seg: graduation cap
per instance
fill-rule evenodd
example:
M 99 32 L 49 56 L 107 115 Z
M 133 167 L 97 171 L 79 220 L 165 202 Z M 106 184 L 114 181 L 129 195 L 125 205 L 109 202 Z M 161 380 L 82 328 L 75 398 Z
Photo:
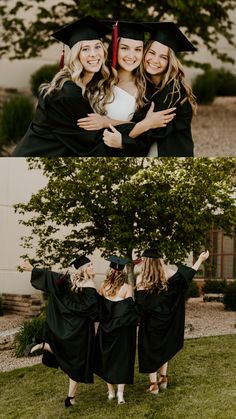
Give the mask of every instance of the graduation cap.
M 160 253 L 158 252 L 156 248 L 149 248 L 145 250 L 144 251 L 142 255 L 142 257 L 151 258 L 160 258 L 162 257 Z
M 191 51 L 198 51 L 193 45 L 187 38 L 180 30 L 177 25 L 173 22 L 150 22 L 144 24 L 149 26 L 149 31 L 151 35 L 150 39 L 161 43 L 171 48 L 174 52 Z
M 111 32 L 111 28 L 103 23 L 90 16 L 86 16 L 65 26 L 60 29 L 52 34 L 53 37 L 63 43 L 63 49 L 62 54 L 60 60 L 60 68 L 64 68 L 64 58 L 65 50 L 64 45 L 68 45 L 71 49 L 78 41 L 96 40 L 101 38 L 110 32 Z
M 90 259 L 84 255 L 81 256 L 77 257 L 76 258 L 76 259 L 71 262 L 69 266 L 70 266 L 74 265 L 75 269 L 77 269 L 82 266 L 90 262 Z
M 120 271 L 124 269 L 125 265 L 129 263 L 130 262 L 129 259 L 127 259 L 120 257 L 114 256 L 110 256 L 105 260 L 107 260 L 111 262 L 109 266 L 113 269 Z
M 111 28 L 103 23 L 90 16 L 86 16 L 65 26 L 60 29 L 52 34 L 53 37 L 67 45 L 71 48 L 79 41 L 92 40 L 96 40 L 101 38 L 110 32 L 111 32 Z
M 121 21 L 101 21 L 113 27 L 112 48 L 112 65 L 115 69 L 117 62 L 118 40 L 118 38 L 123 38 L 135 40 L 144 41 L 144 33 L 149 31 L 149 27 L 142 23 L 137 22 Z

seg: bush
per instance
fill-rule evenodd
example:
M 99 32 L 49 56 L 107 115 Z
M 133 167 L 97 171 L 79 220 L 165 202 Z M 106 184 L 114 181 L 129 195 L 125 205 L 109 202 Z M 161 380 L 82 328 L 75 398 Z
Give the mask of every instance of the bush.
M 0 316 L 3 316 L 4 312 L 3 314 L 3 300 L 1 294 L 0 297 Z
M 217 69 L 208 68 L 204 73 L 197 76 L 194 81 L 192 87 L 193 91 L 197 98 L 198 103 L 208 104 L 212 102 L 216 96 L 236 96 L 236 75 L 227 70 L 223 68 Z
M 4 146 L 9 146 L 13 144 L 18 142 L 24 135 L 27 130 L 30 123 L 33 117 L 34 110 L 34 106 L 32 102 L 28 97 L 22 95 L 13 97 L 12 97 L 4 102 L 0 116 L 0 149 Z
M 205 280 L 204 284 L 203 289 L 202 289 L 204 293 L 211 293 L 213 294 L 224 293 L 225 288 L 227 287 L 227 283 L 226 280 L 213 280 L 209 279 L 211 280 Z
M 216 76 L 214 71 L 210 69 L 211 70 L 208 70 L 204 73 L 197 76 L 194 81 L 192 86 L 193 92 L 196 95 L 198 103 L 207 104 L 211 103 L 214 99 L 216 95 Z
M 185 300 L 188 300 L 190 298 L 196 298 L 200 296 L 200 294 L 198 286 L 196 282 L 195 281 L 191 281 L 185 295 Z
M 216 96 L 236 96 L 236 75 L 232 74 L 230 71 L 226 70 L 223 68 L 219 69 L 215 69 L 215 80 Z
M 55 75 L 59 70 L 58 64 L 53 64 L 55 65 L 45 65 L 40 68 L 34 73 L 31 76 L 30 82 L 31 90 L 34 96 L 38 97 L 39 90 L 39 86 L 43 83 L 48 83 L 52 80 Z
M 229 310 L 236 311 L 236 281 L 231 282 L 233 283 L 228 284 L 226 288 L 225 288 L 223 301 L 225 310 Z
M 43 326 L 44 326 L 45 318 L 45 313 L 41 313 L 39 316 L 32 319 L 24 322 L 21 327 L 20 330 L 16 336 L 15 341 L 16 344 L 15 351 L 17 357 L 21 357 L 24 355 L 24 351 L 27 345 L 33 342 L 39 343 L 42 342 Z

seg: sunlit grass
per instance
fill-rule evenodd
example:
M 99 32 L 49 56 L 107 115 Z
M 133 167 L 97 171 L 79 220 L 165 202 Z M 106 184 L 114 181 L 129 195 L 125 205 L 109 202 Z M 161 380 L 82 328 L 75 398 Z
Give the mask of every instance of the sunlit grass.
M 67 377 L 60 371 L 52 370 L 41 365 L 16 370 L 0 374 L 0 418 L 43 418 L 67 418 L 76 417 L 90 419 L 130 418 L 163 419 L 196 419 L 200 418 L 207 419 L 236 419 L 236 386 L 235 382 L 236 372 L 236 335 L 225 336 L 186 340 L 184 349 L 171 361 L 169 370 L 170 382 L 168 390 L 162 392 L 155 396 L 145 393 L 148 383 L 147 376 L 139 374 L 137 369 L 135 385 L 127 385 L 125 395 L 127 404 L 118 406 L 115 401 L 110 402 L 106 401 L 106 387 L 103 381 L 95 377 L 95 385 L 79 385 L 76 401 L 76 406 L 68 409 L 64 409 L 64 400 L 67 394 Z

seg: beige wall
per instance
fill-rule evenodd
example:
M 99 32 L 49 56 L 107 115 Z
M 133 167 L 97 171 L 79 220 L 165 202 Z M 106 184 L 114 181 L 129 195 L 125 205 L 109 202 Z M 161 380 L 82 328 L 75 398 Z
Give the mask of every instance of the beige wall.
M 0 60 L 0 87 L 7 88 L 29 89 L 30 75 L 44 64 L 54 64 L 59 61 L 59 59 L 61 52 L 61 47 L 60 42 L 52 46 L 48 49 L 42 52 L 41 56 L 33 59 L 25 60 L 17 60 L 9 61 L 6 57 Z M 231 64 L 226 64 L 222 63 L 211 55 L 204 46 L 199 48 L 199 52 L 190 55 L 191 59 L 201 62 L 209 62 L 215 67 L 219 67 L 223 66 L 235 72 L 235 67 Z M 236 60 L 236 49 L 229 45 L 223 40 L 221 40 L 218 45 L 221 52 L 227 52 Z M 186 68 L 186 75 L 190 81 L 197 74 L 202 70 Z M 236 10 L 231 12 L 232 20 L 236 22 Z M 48 0 L 48 4 L 54 4 L 56 0 Z M 234 25 L 235 41 L 236 39 L 236 24 Z
M 29 280 L 30 275 L 27 273 L 21 273 L 16 270 L 20 260 L 20 255 L 24 254 L 24 249 L 20 245 L 20 237 L 26 234 L 30 231 L 18 222 L 20 215 L 14 213 L 13 204 L 20 202 L 27 202 L 30 196 L 46 184 L 47 180 L 39 170 L 28 170 L 28 165 L 25 158 L 0 158 L 0 252 L 0 293 L 31 293 L 36 291 L 31 286 Z M 104 261 L 97 250 L 91 257 L 95 267 L 96 277 L 97 282 L 100 283 L 108 266 L 108 262 Z

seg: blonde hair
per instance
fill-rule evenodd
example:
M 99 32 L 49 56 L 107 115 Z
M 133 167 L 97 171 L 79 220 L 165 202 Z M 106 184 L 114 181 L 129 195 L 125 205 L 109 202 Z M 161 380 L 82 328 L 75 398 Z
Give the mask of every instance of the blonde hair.
M 79 289 L 81 286 L 81 282 L 84 281 L 89 280 L 93 280 L 95 275 L 93 274 L 89 274 L 87 270 L 87 267 L 80 267 L 77 272 L 71 274 L 70 276 L 71 286 L 71 290 L 76 293 L 78 293 Z
M 139 110 L 144 107 L 147 103 L 148 102 L 145 96 L 146 92 L 146 79 L 144 71 L 144 68 L 143 59 L 140 64 L 136 69 L 132 71 L 132 74 L 135 86 L 137 87 L 138 94 L 136 98 L 136 111 Z M 121 37 L 118 40 L 118 45 L 119 45 Z
M 106 276 L 106 280 L 104 282 L 102 286 L 102 292 L 105 291 L 106 295 L 109 297 L 114 297 L 121 287 L 126 283 L 127 283 L 127 275 L 123 270 L 121 271 L 115 270 L 110 268 Z
M 168 286 L 168 280 L 164 271 L 163 266 L 162 260 L 159 258 L 148 258 L 144 257 L 143 260 L 141 271 L 141 281 L 138 286 L 142 286 L 146 291 L 151 293 L 155 291 L 158 291 L 167 290 Z
M 194 113 L 196 113 L 197 105 L 196 101 L 196 97 L 193 93 L 192 89 L 189 83 L 185 79 L 185 75 L 184 70 L 182 65 L 176 56 L 174 51 L 168 46 L 168 65 L 166 70 L 164 74 L 162 75 L 161 84 L 157 91 L 154 94 L 154 95 L 161 91 L 169 84 L 173 81 L 173 87 L 172 92 L 168 93 L 165 99 L 166 102 L 170 94 L 170 102 L 169 100 L 168 108 L 174 107 L 178 101 L 181 97 L 181 85 L 185 89 L 186 97 L 182 100 L 181 104 L 188 100 L 191 106 Z M 154 41 L 150 39 L 145 46 L 144 57 L 151 46 Z M 147 79 L 152 83 L 151 76 L 146 75 Z M 174 102 L 174 97 L 177 93 L 177 98 Z
M 82 83 L 83 75 L 83 67 L 79 58 L 83 42 L 81 41 L 75 44 L 70 50 L 67 57 L 66 64 L 54 77 L 50 83 L 45 83 L 40 86 L 40 92 L 44 97 L 57 90 L 61 90 L 66 81 L 71 81 L 81 88 L 83 96 L 87 98 L 94 111 L 100 114 L 106 114 L 105 106 L 114 99 L 112 88 L 117 82 L 116 73 L 112 70 L 107 63 L 107 50 L 102 42 L 105 58 L 100 70 L 96 73 L 94 75 L 91 81 L 86 86 Z

